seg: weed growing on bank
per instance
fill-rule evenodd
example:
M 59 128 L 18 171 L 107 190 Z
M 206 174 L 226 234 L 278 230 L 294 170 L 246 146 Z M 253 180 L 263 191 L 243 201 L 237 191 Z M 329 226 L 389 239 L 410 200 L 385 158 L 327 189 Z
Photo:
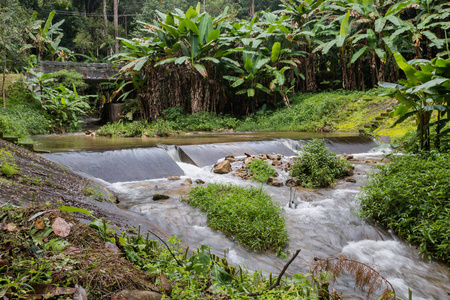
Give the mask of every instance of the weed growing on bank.
M 434 153 L 429 155 L 393 155 L 389 157 L 392 161 L 387 164 L 375 166 L 376 172 L 370 175 L 369 185 L 363 187 L 359 199 L 361 206 L 361 216 L 371 219 L 391 229 L 411 243 L 417 245 L 424 257 L 440 259 L 450 263 L 450 154 Z
M 248 169 L 252 180 L 264 183 L 267 182 L 270 177 L 276 176 L 277 173 L 275 169 L 269 165 L 266 161 L 259 159 L 253 159 L 247 166 Z
M 285 221 L 282 215 L 283 210 L 278 205 L 274 203 L 269 195 L 260 189 L 252 187 L 242 187 L 230 185 L 216 184 L 209 184 L 206 186 L 199 186 L 191 189 L 188 197 L 183 200 L 190 204 L 201 209 L 205 213 L 208 219 L 208 226 L 215 230 L 222 231 L 225 235 L 234 239 L 239 243 L 255 251 L 276 250 L 280 255 L 282 250 L 288 241 L 288 237 L 285 225 Z
M 3 131 L 5 135 L 13 135 L 21 137 L 36 134 L 43 134 L 48 133 L 50 126 L 50 122 L 45 117 L 41 111 L 40 105 L 34 101 L 34 99 L 30 96 L 21 82 L 15 82 L 7 89 L 6 109 L 0 109 L 0 131 Z
M 334 181 L 336 179 L 347 175 L 352 168 L 351 164 L 345 159 L 336 155 L 335 153 L 329 152 L 323 141 L 325 140 L 318 139 L 314 139 L 304 146 L 301 153 L 296 157 L 291 172 L 291 176 L 296 177 L 302 180 L 302 185 L 309 188 L 326 187 L 330 186 Z

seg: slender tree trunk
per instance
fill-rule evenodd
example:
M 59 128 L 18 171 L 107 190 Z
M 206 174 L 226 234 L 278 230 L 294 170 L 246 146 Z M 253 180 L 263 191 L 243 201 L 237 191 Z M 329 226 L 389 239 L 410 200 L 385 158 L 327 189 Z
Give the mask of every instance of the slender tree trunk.
M 255 13 L 255 1 L 253 0 L 252 1 L 250 12 L 250 15 L 253 17 Z
M 107 10 L 107 5 L 106 0 L 103 0 L 103 11 L 105 27 L 104 29 L 105 31 L 105 43 L 107 43 L 108 35 L 108 27 Z
M 0 38 L 3 42 L 3 72 L 2 77 L 3 75 L 2 82 L 2 94 L 3 108 L 6 108 L 6 96 L 5 87 L 6 67 L 6 43 L 4 31 L 6 27 L 5 21 L 5 17 L 3 17 L 3 26 L 1 30 L 1 33 Z
M 119 0 L 114 0 L 114 41 L 115 39 L 114 49 L 115 53 L 118 53 L 119 51 L 119 42 L 117 38 L 118 38 L 118 8 Z

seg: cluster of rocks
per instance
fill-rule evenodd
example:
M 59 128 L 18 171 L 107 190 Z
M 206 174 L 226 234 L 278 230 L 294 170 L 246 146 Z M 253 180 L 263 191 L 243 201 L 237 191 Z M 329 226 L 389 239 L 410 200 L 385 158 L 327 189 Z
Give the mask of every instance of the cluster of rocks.
M 284 186 L 285 184 L 278 176 L 281 171 L 288 172 L 290 171 L 293 162 L 293 158 L 285 158 L 283 155 L 279 154 L 274 155 L 270 154 L 262 154 L 254 156 L 248 155 L 244 158 L 236 158 L 233 156 L 227 156 L 223 161 L 216 164 L 213 169 L 213 172 L 219 174 L 227 174 L 229 173 L 244 180 L 248 180 L 252 177 L 248 169 L 248 165 L 255 159 L 258 159 L 266 161 L 277 171 L 277 176 L 269 178 L 267 184 L 278 187 Z M 301 186 L 301 180 L 295 177 L 287 180 L 286 183 L 287 186 Z

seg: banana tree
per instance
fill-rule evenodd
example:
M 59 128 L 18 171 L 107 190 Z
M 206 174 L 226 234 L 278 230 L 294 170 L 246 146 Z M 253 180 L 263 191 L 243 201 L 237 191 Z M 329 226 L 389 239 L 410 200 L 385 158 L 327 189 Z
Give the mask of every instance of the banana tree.
M 393 127 L 407 119 L 412 117 L 416 118 L 417 126 L 417 131 L 415 137 L 419 137 L 419 150 L 430 150 L 431 146 L 431 138 L 430 129 L 434 126 L 436 126 L 435 144 L 439 151 L 441 138 L 449 133 L 450 129 L 442 130 L 449 123 L 450 75 L 450 59 L 445 60 L 438 58 L 431 61 L 420 59 L 407 62 L 400 53 L 395 53 L 394 56 L 398 65 L 406 75 L 406 79 L 400 80 L 398 84 L 382 82 L 378 84 L 383 87 L 393 88 L 394 90 L 386 95 L 395 97 L 400 103 L 396 109 L 389 116 L 398 118 Z M 436 112 L 437 121 L 432 121 L 433 112 Z

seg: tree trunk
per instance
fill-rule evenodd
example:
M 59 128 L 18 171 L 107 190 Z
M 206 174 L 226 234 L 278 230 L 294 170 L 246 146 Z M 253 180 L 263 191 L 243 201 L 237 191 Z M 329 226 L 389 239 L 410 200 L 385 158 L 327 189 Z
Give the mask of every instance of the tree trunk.
M 103 11 L 105 27 L 104 29 L 105 31 L 105 37 L 104 42 L 107 43 L 108 35 L 108 24 L 107 13 L 107 9 L 106 0 L 103 0 Z
M 115 39 L 114 49 L 115 53 L 118 53 L 119 51 L 119 42 L 117 38 L 118 38 L 118 8 L 119 0 L 114 0 L 114 41 Z
M 6 43 L 4 31 L 6 27 L 5 24 L 5 18 L 3 18 L 3 29 L 2 27 L 0 38 L 3 42 L 4 47 L 3 48 L 3 74 L 2 83 L 2 94 L 3 108 L 6 108 L 5 82 L 6 72 Z
M 250 15 L 253 17 L 255 13 L 255 1 L 253 0 L 252 1 L 250 12 Z

